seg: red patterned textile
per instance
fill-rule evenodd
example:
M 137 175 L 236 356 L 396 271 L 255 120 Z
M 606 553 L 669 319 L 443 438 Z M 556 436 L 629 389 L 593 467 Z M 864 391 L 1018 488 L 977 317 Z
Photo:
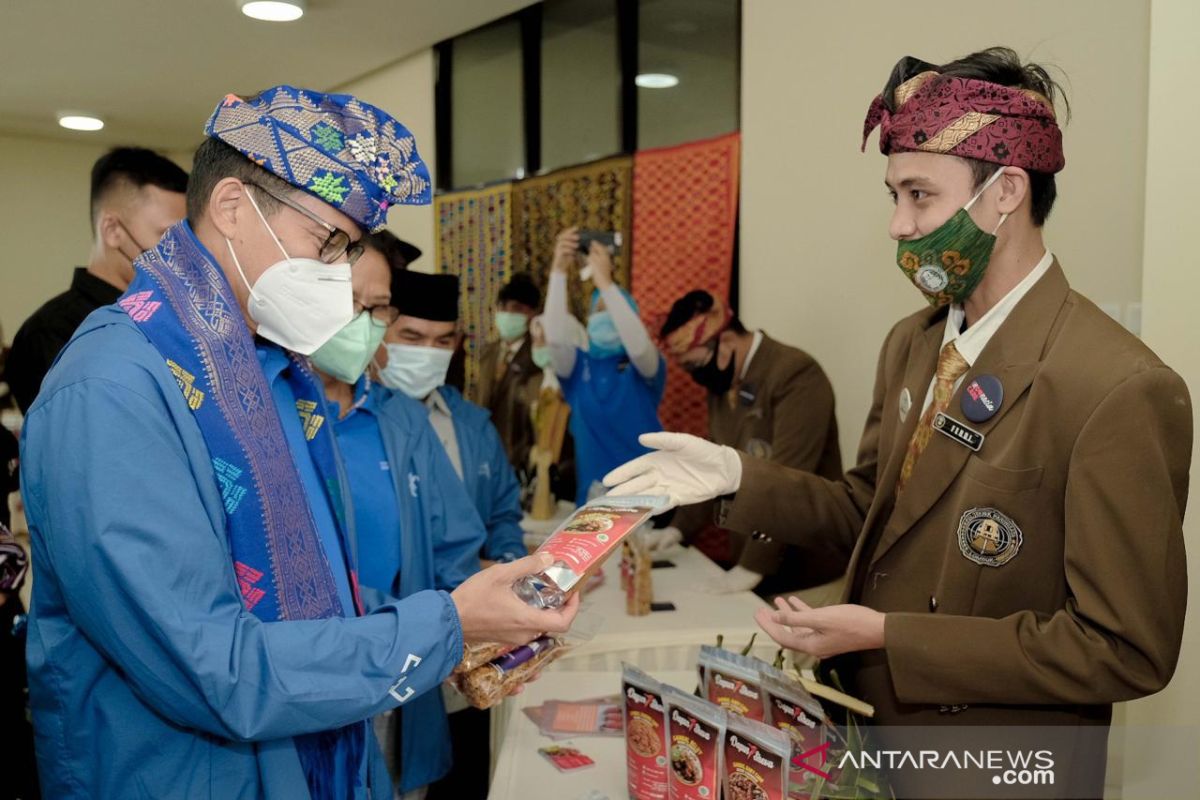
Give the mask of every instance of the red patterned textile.
M 656 334 L 675 300 L 692 289 L 704 289 L 724 301 L 729 295 L 734 250 L 739 177 L 740 134 L 735 133 L 703 141 L 639 152 L 634 155 L 632 264 L 633 293 L 650 332 Z M 673 363 L 668 369 L 667 388 L 659 411 L 665 429 L 707 436 L 706 392 Z
M 898 86 L 890 103 L 881 94 L 872 102 L 864 122 L 863 149 L 872 130 L 880 128 L 880 149 L 884 154 L 901 151 L 942 153 L 1045 173 L 1056 173 L 1065 166 L 1061 134 L 1052 105 L 1046 98 L 1035 92 L 979 80 L 942 76 L 933 71 L 924 71 Z

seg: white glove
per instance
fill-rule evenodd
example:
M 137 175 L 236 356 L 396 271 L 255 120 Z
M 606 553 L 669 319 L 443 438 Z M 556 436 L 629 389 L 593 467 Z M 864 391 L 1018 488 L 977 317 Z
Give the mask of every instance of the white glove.
M 704 593 L 717 595 L 751 591 L 763 580 L 763 576 L 739 565 L 736 565 L 719 577 L 699 585 L 698 590 Z
M 648 551 L 653 556 L 660 556 L 677 549 L 683 539 L 682 533 L 677 527 L 670 526 L 660 529 L 644 529 L 641 534 Z
M 736 492 L 740 485 L 742 473 L 741 461 L 737 451 L 695 436 L 679 433 L 659 432 L 640 435 L 639 443 L 655 451 L 639 457 L 613 470 L 604 477 L 605 485 L 611 487 L 609 495 L 663 495 L 669 497 L 669 507 L 693 504 Z

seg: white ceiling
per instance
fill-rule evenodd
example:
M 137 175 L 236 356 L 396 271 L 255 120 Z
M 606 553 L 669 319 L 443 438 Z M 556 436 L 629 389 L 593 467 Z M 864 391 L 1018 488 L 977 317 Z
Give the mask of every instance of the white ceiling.
M 0 0 L 0 133 L 57 138 L 100 143 L 133 143 L 163 149 L 192 149 L 202 137 L 203 124 L 219 100 L 228 92 L 247 94 L 284 82 L 323 90 L 343 84 L 429 46 L 531 4 L 531 0 L 309 0 L 307 13 L 295 23 L 258 22 L 242 15 L 235 0 Z M 57 127 L 56 114 L 68 110 L 92 113 L 106 120 L 106 129 L 97 133 L 70 132 Z

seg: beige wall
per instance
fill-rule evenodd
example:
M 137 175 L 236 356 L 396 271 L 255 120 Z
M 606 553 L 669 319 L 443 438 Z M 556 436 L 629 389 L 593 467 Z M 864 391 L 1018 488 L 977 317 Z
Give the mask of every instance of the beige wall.
M 69 287 L 72 268 L 87 264 L 91 241 L 89 210 L 89 179 L 92 163 L 108 149 L 103 145 L 0 136 L 0 225 L 3 231 L 3 255 L 0 259 L 0 323 L 3 327 L 3 340 L 9 343 L 22 322 L 43 302 Z
M 19 326 L 41 303 L 69 287 L 72 267 L 86 265 L 91 243 L 88 203 L 90 169 L 94 161 L 108 149 L 108 145 L 90 143 L 82 133 L 79 142 L 7 136 L 0 136 L 0 222 L 5 248 L 0 263 L 0 323 L 8 343 Z M 392 113 L 410 128 L 417 140 L 419 153 L 434 168 L 434 67 L 432 51 L 427 50 L 336 89 L 354 94 Z M 418 245 L 427 255 L 416 266 L 432 269 L 433 237 L 433 207 L 400 206 L 390 211 L 389 226 L 396 234 Z M 168 151 L 166 155 L 189 169 L 192 155 L 191 150 Z
M 368 75 L 332 89 L 356 96 L 381 108 L 400 120 L 414 135 L 419 153 L 433 174 L 435 161 L 434 138 L 434 93 L 435 71 L 433 50 L 425 50 Z M 432 206 L 396 206 L 389 212 L 389 227 L 395 234 L 419 247 L 425 254 L 413 267 L 427 271 L 432 270 L 434 258 L 434 219 Z
M 1195 80 L 1200 74 L 1200 49 L 1195 46 L 1200 29 L 1200 5 L 1193 0 L 1155 0 L 1152 4 L 1144 256 L 1142 282 L 1144 339 L 1169 364 L 1183 376 L 1192 393 L 1194 420 L 1200 397 L 1200 337 L 1197 332 L 1196 306 L 1200 291 L 1200 272 L 1192 234 L 1197 220 L 1200 165 L 1188 138 L 1179 132 L 1200 129 L 1200 106 L 1184 98 L 1196 98 Z M 1192 589 L 1180 663 L 1172 683 L 1161 694 L 1126 705 L 1126 720 L 1129 725 L 1188 725 L 1194 733 L 1184 737 L 1189 747 L 1180 755 L 1194 765 L 1199 743 L 1195 731 L 1200 712 L 1200 593 L 1194 588 L 1200 576 L 1200 499 L 1193 487 L 1190 513 L 1185 525 Z M 1162 775 L 1176 768 L 1159 745 L 1166 737 L 1147 737 L 1133 728 L 1123 743 L 1129 756 L 1125 764 L 1126 787 L 1144 797 L 1178 795 L 1162 789 Z M 1193 450 L 1192 487 L 1200 476 L 1200 459 Z
M 1060 201 L 1047 227 L 1047 239 L 1076 288 L 1129 321 L 1140 313 L 1145 340 L 1196 389 L 1200 384 L 1200 355 L 1194 309 L 1200 286 L 1190 234 L 1195 225 L 1200 167 L 1181 132 L 1200 127 L 1200 112 L 1191 99 L 1200 69 L 1200 6 L 1193 0 L 1141 0 L 1098 4 L 1089 0 L 1012 0 L 999 15 L 984 19 L 975 7 L 920 0 L 902 5 L 875 0 L 851 4 L 745 0 L 743 21 L 742 126 L 744 134 L 741 231 L 741 310 L 745 320 L 813 352 L 829 372 L 837 393 L 843 452 L 851 461 L 869 401 L 878 346 L 892 322 L 922 305 L 894 265 L 894 244 L 886 237 L 890 205 L 881 183 L 885 163 L 873 134 L 865 156 L 858 152 L 863 115 L 898 57 L 911 54 L 936 63 L 992 44 L 1008 44 L 1027 58 L 1057 65 L 1066 73 L 1073 114 L 1064 136 L 1068 165 L 1059 178 Z M 1193 591 L 1183 653 L 1173 683 L 1160 695 L 1118 707 L 1110 757 L 1109 795 L 1129 797 L 1183 796 L 1168 781 L 1187 772 L 1179 764 L 1194 763 L 1200 717 L 1200 605 Z M 1193 577 L 1200 573 L 1200 523 L 1194 507 L 1186 528 Z M 1190 725 L 1171 739 L 1145 733 L 1144 725 Z
M 1097 302 L 1126 304 L 1140 300 L 1149 0 L 1106 3 L 1102 15 L 1092 0 L 1010 0 L 999 14 L 982 15 L 977 5 L 914 0 L 901 4 L 879 0 L 850 3 L 748 0 L 743 5 L 742 124 L 743 133 L 740 307 L 746 322 L 811 351 L 825 365 L 836 391 L 844 454 L 852 456 L 867 412 L 878 349 L 889 326 L 923 304 L 894 264 L 895 247 L 886 234 L 891 205 L 882 184 L 885 163 L 873 134 L 865 154 L 859 153 L 862 124 L 869 101 L 880 90 L 897 58 L 910 54 L 935 63 L 1003 42 L 1029 58 L 1058 65 L 1067 73 L 1074 115 L 1064 134 L 1068 165 L 1060 180 L 1060 202 L 1047 227 L 1047 243 L 1060 256 L 1072 283 Z

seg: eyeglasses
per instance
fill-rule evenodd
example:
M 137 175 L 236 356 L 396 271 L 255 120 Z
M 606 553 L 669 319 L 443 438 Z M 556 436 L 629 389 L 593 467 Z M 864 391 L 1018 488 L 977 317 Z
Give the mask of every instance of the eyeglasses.
M 253 186 L 276 201 L 301 214 L 320 225 L 328 232 L 328 236 L 319 251 L 319 259 L 326 264 L 336 263 L 344 254 L 348 262 L 353 265 L 363 253 L 364 247 L 361 241 L 353 241 L 347 232 L 327 222 L 301 205 L 287 198 L 274 193 L 259 184 L 247 181 L 249 185 Z
M 374 321 L 386 327 L 390 327 L 398 318 L 400 314 L 399 310 L 393 306 L 384 304 L 371 306 L 366 306 L 356 300 L 354 303 L 354 314 L 356 317 L 363 312 L 368 312 Z

